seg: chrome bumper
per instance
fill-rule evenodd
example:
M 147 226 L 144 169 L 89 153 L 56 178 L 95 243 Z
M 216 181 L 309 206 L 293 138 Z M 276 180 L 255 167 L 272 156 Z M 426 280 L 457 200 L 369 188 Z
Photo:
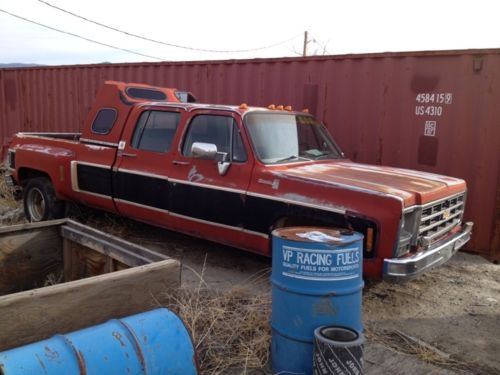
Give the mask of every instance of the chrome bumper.
M 433 244 L 431 248 L 408 257 L 403 258 L 389 259 L 384 259 L 384 269 L 383 278 L 396 281 L 403 281 L 419 275 L 434 267 L 444 263 L 452 257 L 463 245 L 470 240 L 473 222 L 467 222 L 462 227 L 461 231 Z

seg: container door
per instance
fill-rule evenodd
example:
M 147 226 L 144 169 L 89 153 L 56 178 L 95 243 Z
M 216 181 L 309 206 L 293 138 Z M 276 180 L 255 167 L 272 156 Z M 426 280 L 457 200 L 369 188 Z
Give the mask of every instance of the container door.
M 247 190 L 252 172 L 253 163 L 248 144 L 243 134 L 240 117 L 233 113 L 222 111 L 196 111 L 190 116 L 179 147 L 172 162 L 173 166 L 171 179 L 172 187 L 170 205 L 170 214 L 177 229 L 210 239 L 239 246 L 244 242 L 243 216 Z M 192 150 L 196 147 L 218 151 L 216 157 L 206 155 L 201 157 Z

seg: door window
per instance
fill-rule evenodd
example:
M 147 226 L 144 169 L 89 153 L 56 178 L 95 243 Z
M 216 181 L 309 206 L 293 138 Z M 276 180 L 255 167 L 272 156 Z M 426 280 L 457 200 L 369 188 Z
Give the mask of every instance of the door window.
M 169 151 L 179 123 L 180 114 L 176 112 L 154 111 L 144 111 L 141 115 L 137 123 L 133 136 L 131 146 L 134 148 L 149 151 L 164 153 Z
M 212 115 L 197 115 L 190 123 L 182 149 L 183 155 L 192 157 L 191 152 L 192 144 L 196 142 L 215 144 L 218 152 L 225 152 L 230 156 L 230 160 L 237 162 L 243 162 L 247 160 L 247 155 L 244 147 L 243 142 L 236 123 L 232 117 Z

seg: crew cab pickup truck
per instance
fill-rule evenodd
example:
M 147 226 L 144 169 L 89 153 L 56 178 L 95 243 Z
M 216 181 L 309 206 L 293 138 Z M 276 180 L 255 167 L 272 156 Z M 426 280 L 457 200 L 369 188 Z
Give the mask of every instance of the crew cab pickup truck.
M 446 261 L 470 239 L 472 223 L 462 223 L 466 197 L 466 183 L 460 179 L 416 171 L 355 163 L 346 158 L 323 125 L 306 111 L 297 112 L 285 107 L 272 105 L 267 108 L 200 104 L 187 101 L 191 96 L 172 89 L 108 81 L 103 85 L 80 133 L 19 133 L 14 135 L 8 150 L 8 162 L 13 183 L 22 187 L 26 217 L 33 222 L 64 216 L 64 201 L 73 201 L 162 227 L 265 255 L 271 255 L 271 233 L 274 228 L 299 225 L 337 227 L 358 231 L 364 235 L 364 275 L 371 278 L 408 279 Z

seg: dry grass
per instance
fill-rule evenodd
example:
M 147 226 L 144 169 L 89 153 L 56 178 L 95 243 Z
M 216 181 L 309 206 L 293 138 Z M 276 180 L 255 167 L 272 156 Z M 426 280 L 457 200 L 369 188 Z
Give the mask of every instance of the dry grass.
M 124 237 L 130 231 L 129 228 L 132 222 L 123 217 L 114 214 L 96 210 L 91 208 L 80 205 L 74 203 L 68 202 L 67 216 L 72 219 L 86 225 L 93 227 L 102 231 L 118 237 Z
M 243 283 L 228 290 L 222 291 L 210 289 L 203 280 L 203 273 L 200 277 L 200 283 L 196 289 L 180 289 L 171 295 L 171 303 L 167 306 L 180 316 L 191 334 L 196 350 L 201 374 L 241 373 L 245 374 L 252 369 L 262 369 L 268 364 L 271 338 L 270 322 L 271 300 L 268 284 L 269 271 L 266 271 L 247 280 Z
M 44 287 L 55 285 L 62 283 L 64 280 L 64 273 L 61 269 L 60 271 L 56 271 L 51 273 L 47 275 L 44 281 L 43 286 Z
M 424 362 L 461 373 L 469 373 L 473 370 L 478 371 L 479 368 L 469 363 L 454 359 L 448 354 L 424 342 L 396 330 L 376 330 L 365 326 L 365 337 L 372 342 L 377 342 L 396 351 L 417 357 Z M 482 374 L 483 372 L 476 372 L 474 373 Z
M 14 195 L 14 189 L 6 183 L 5 174 L 6 176 L 7 171 L 4 167 L 0 165 L 0 225 L 10 225 L 17 224 L 21 223 L 25 221 L 22 209 L 22 201 L 15 200 Z

